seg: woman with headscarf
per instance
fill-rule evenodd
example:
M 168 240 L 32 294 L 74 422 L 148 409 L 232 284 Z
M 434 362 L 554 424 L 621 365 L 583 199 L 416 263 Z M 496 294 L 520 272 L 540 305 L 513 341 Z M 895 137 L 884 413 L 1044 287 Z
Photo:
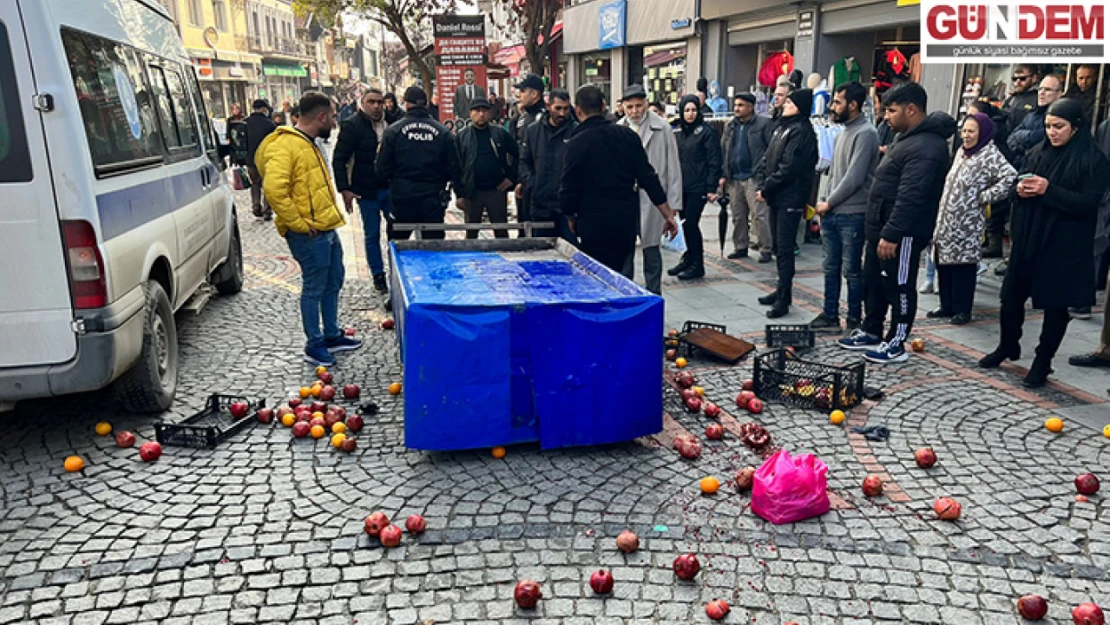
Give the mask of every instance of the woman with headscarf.
M 933 239 L 933 254 L 939 275 L 940 307 L 926 315 L 931 318 L 951 318 L 951 324 L 962 325 L 970 322 L 976 284 L 976 274 L 981 255 L 981 242 L 985 221 L 985 206 L 1007 197 L 1017 173 L 994 144 L 994 124 L 986 114 L 975 112 L 965 118 L 962 133 L 962 144 L 946 179 Z
M 717 200 L 718 186 L 722 168 L 722 160 L 719 135 L 703 118 L 699 96 L 689 94 L 680 101 L 680 115 L 672 124 L 681 166 L 683 193 L 682 214 L 687 251 L 680 263 L 668 271 L 669 276 L 677 276 L 681 281 L 704 277 L 704 246 L 700 223 L 705 203 Z
M 1048 106 L 1045 119 L 1046 139 L 1031 151 L 1011 193 L 1013 203 L 1011 260 L 1001 291 L 1001 336 L 998 348 L 980 360 L 980 367 L 996 368 L 1006 359 L 1019 360 L 1025 301 L 1031 297 L 1034 309 L 1044 310 L 1044 319 L 1035 358 L 1022 384 L 1031 388 L 1044 386 L 1051 369 L 1051 363 L 1064 337 L 1070 317 L 1068 308 L 1094 305 L 1094 270 L 1092 262 L 1098 207 L 1109 180 L 1110 163 L 1094 142 L 1087 124 L 1082 103 L 1066 97 Z

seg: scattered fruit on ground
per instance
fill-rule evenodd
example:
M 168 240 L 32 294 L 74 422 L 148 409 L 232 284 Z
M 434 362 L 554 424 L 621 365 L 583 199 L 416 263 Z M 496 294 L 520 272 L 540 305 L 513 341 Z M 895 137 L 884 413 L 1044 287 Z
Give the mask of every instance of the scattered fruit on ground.
M 687 360 L 682 357 L 678 357 L 675 361 L 675 365 L 680 369 L 687 367 Z
M 334 400 L 336 395 L 336 391 L 334 387 L 330 384 L 326 384 L 321 390 L 320 395 L 320 399 L 325 402 L 329 402 Z
M 1088 503 L 1089 501 L 1089 497 L 1085 495 L 1076 495 L 1075 500 L 1080 503 Z
M 332 384 L 334 380 L 334 377 L 332 373 L 326 371 L 322 373 L 318 373 L 318 379 L 326 385 Z
M 702 402 L 700 398 L 696 396 L 692 396 L 687 398 L 684 402 L 687 411 L 691 413 L 697 413 L 701 411 L 702 406 Z
M 961 513 L 962 507 L 960 503 L 953 499 L 946 497 L 940 497 L 934 501 L 934 510 L 938 518 L 942 520 L 954 521 L 958 519 Z
M 673 445 L 682 457 L 686 459 L 696 459 L 700 457 L 701 451 L 701 446 L 699 441 L 692 435 L 681 435 L 675 438 Z
M 737 488 L 741 490 L 747 490 L 751 488 L 754 481 L 754 475 L 756 472 L 756 467 L 749 466 L 742 469 L 736 474 L 735 481 Z
M 115 439 L 117 447 L 124 448 L 129 448 L 134 446 L 137 440 L 135 434 L 129 431 L 125 430 L 117 433 Z
M 310 432 L 311 427 L 307 421 L 297 421 L 292 427 L 292 433 L 295 438 L 305 438 Z
M 738 395 L 736 401 L 738 408 L 747 409 L 748 405 L 752 399 L 757 398 L 754 392 L 750 390 L 742 390 Z
M 336 422 L 331 426 L 331 430 L 333 434 L 338 434 L 345 433 L 348 427 L 342 422 Z
M 754 391 L 754 380 L 748 379 L 743 381 L 742 386 L 742 390 L 749 391 Z
M 232 402 L 229 407 L 229 411 L 232 417 L 237 420 L 244 418 L 247 414 L 250 406 L 245 402 L 240 402 Z
M 703 494 L 710 494 L 708 495 L 716 494 L 719 488 L 720 484 L 719 480 L 715 477 L 709 476 L 701 479 L 699 483 L 699 486 Z
M 700 570 L 700 563 L 695 554 L 688 553 L 677 556 L 673 563 L 673 570 L 675 574 L 679 579 L 687 581 L 693 580 Z
M 381 323 L 381 328 L 385 330 L 390 330 L 394 329 L 395 325 L 395 321 L 391 318 L 386 318 Z
M 106 436 L 112 432 L 112 427 L 110 423 L 104 421 L 98 422 L 95 426 L 95 430 L 96 434 L 102 436 Z
M 1061 418 L 1057 417 L 1053 417 L 1046 420 L 1045 426 L 1050 432 L 1057 433 L 1061 432 L 1064 428 L 1064 422 Z
M 319 439 L 326 435 L 326 431 L 325 427 L 321 424 L 318 424 L 310 426 L 310 434 L 313 439 Z
M 914 456 L 915 461 L 918 466 L 925 469 L 933 467 L 936 463 L 938 459 L 934 450 L 930 447 L 923 447 L 915 451 Z
M 846 416 L 844 412 L 840 410 L 835 410 L 830 413 L 829 419 L 832 424 L 837 425 L 843 424 L 846 419 Z
M 718 599 L 709 602 L 705 607 L 707 617 L 716 621 L 722 620 L 727 616 L 730 611 L 730 607 L 728 603 L 722 600 Z
M 345 335 L 348 336 L 355 336 L 357 332 L 356 328 L 352 327 L 346 327 L 344 330 Z
M 691 388 L 699 398 L 704 396 L 704 388 L 699 386 L 695 386 Z
M 722 440 L 725 432 L 724 427 L 718 423 L 712 423 L 706 427 L 705 434 L 706 438 L 710 440 Z
M 67 472 L 80 472 L 85 466 L 84 460 L 80 457 L 75 455 L 74 456 L 70 456 L 65 459 L 63 464 L 64 468 Z
M 158 460 L 162 454 L 162 447 L 157 441 L 148 441 L 140 446 L 139 452 L 140 457 L 143 461 L 150 462 Z
M 311 396 L 315 398 L 319 398 L 321 394 L 323 387 L 322 383 L 318 382 L 313 384 L 310 388 L 310 392 Z
M 322 414 L 323 413 L 314 413 L 313 418 L 309 422 L 310 427 L 315 427 L 319 426 L 326 429 L 326 422 Z M 318 414 L 320 416 L 314 416 Z
M 322 413 L 326 412 L 327 408 L 327 404 L 323 401 L 318 400 L 311 402 L 310 407 L 312 413 Z
M 748 402 L 747 407 L 748 411 L 752 414 L 758 414 L 762 413 L 763 409 L 763 402 L 758 398 L 753 398 Z
M 1100 481 L 1094 474 L 1088 473 L 1079 475 L 1075 479 L 1075 485 L 1076 489 L 1080 494 L 1090 496 L 1098 493 L 1100 486 Z
M 719 418 L 722 412 L 720 407 L 716 404 L 712 402 L 705 402 L 703 409 L 703 413 L 708 417 L 713 418 Z
M 880 477 L 872 474 L 865 477 L 862 486 L 863 493 L 868 497 L 875 497 L 881 495 L 883 491 L 883 483 Z
M 364 420 L 362 416 L 358 415 L 352 415 L 346 418 L 346 427 L 352 432 L 359 432 L 364 426 Z
M 764 427 L 750 420 L 739 427 L 739 437 L 744 444 L 758 450 L 762 449 L 771 443 L 771 436 L 768 430 Z
M 367 534 L 371 536 L 377 537 L 384 528 L 390 524 L 388 516 L 382 512 L 378 511 L 370 514 L 364 521 L 364 528 Z
M 288 400 L 288 406 L 293 409 L 295 409 L 302 405 L 303 401 L 302 397 L 293 397 Z
M 1105 437 L 1110 438 L 1110 423 L 1103 428 L 1103 433 Z
M 392 395 L 397 395 L 401 393 L 402 389 L 402 384 L 399 382 L 394 382 L 389 385 L 388 392 Z
M 264 424 L 269 424 L 273 421 L 275 414 L 274 410 L 270 408 L 263 408 L 258 411 L 257 415 L 258 421 Z
M 920 338 L 916 338 L 911 341 L 911 349 L 915 352 L 923 352 L 925 349 L 925 341 Z
M 421 515 L 416 514 L 412 514 L 405 520 L 405 529 L 411 534 L 420 534 L 424 532 L 427 526 L 426 521 Z
M 616 541 L 617 548 L 624 553 L 631 553 L 635 551 L 639 548 L 639 538 L 635 533 L 629 530 L 624 530 L 617 536 Z
M 395 547 L 400 545 L 402 537 L 402 532 L 400 528 L 392 524 L 385 527 L 380 531 L 379 538 L 383 547 L 390 548 Z
M 518 582 L 514 590 L 514 599 L 518 606 L 523 609 L 534 609 L 542 595 L 539 585 L 534 581 L 526 579 Z
M 669 361 L 674 361 L 677 356 L 677 351 L 674 349 L 668 349 L 665 353 L 665 358 Z
M 306 386 L 300 388 L 299 392 L 300 398 L 304 399 L 309 397 L 312 393 L 312 389 Z
M 331 445 L 337 449 L 341 448 L 347 437 L 344 433 L 335 433 L 331 439 Z
M 689 389 L 693 387 L 696 381 L 694 375 L 688 371 L 681 371 L 674 376 L 675 382 L 679 387 L 681 389 Z
M 315 368 L 315 374 L 318 376 L 328 371 L 327 367 L 323 365 L 320 365 Z
M 296 422 L 296 417 L 291 413 L 287 413 L 281 416 L 281 423 L 286 427 L 292 427 Z
M 492 448 L 491 453 L 492 457 L 496 459 L 502 459 L 506 457 L 507 452 L 505 447 L 500 446 Z
M 671 328 L 668 332 L 668 336 L 672 338 L 673 338 L 677 337 L 679 333 L 677 329 L 676 329 Z
M 1027 620 L 1035 621 L 1044 618 L 1048 610 L 1048 605 L 1045 599 L 1037 595 L 1027 595 L 1019 598 L 1017 602 L 1017 608 L 1021 617 Z
M 614 583 L 614 579 L 612 575 L 609 571 L 602 569 L 594 572 L 590 578 L 589 583 L 594 592 L 598 594 L 607 594 L 612 591 Z
M 341 446 L 341 450 L 348 453 L 355 451 L 357 444 L 356 440 L 352 437 L 347 437 L 343 442 Z
M 348 384 L 343 387 L 342 392 L 344 399 L 357 399 L 360 395 L 360 387 L 356 384 Z
M 1072 616 L 1074 625 L 1105 625 L 1105 617 L 1103 612 L 1099 606 L 1093 603 L 1083 603 L 1072 609 Z

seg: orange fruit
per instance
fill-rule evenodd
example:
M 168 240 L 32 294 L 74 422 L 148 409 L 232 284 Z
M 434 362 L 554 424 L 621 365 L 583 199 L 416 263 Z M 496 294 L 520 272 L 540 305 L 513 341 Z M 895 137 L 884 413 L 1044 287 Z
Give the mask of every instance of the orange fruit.
M 291 413 L 282 416 L 281 423 L 286 427 L 292 427 L 295 422 L 295 415 Z
M 346 439 L 346 435 L 340 432 L 337 432 L 332 436 L 331 441 L 331 445 L 335 448 L 340 448 Z
M 1103 428 L 1103 435 L 1108 438 L 1110 438 L 1110 425 L 1108 425 Z
M 95 424 L 95 433 L 101 436 L 106 436 L 112 432 L 112 427 L 110 423 L 103 421 Z
M 700 480 L 699 484 L 701 491 L 705 494 L 715 494 L 718 490 L 720 486 L 719 480 L 715 477 L 709 476 L 710 477 L 705 477 Z
M 389 393 L 393 395 L 397 395 L 401 393 L 402 389 L 402 384 L 399 382 L 394 382 L 389 385 L 388 389 Z
M 337 422 L 333 424 L 331 429 L 334 434 L 341 434 L 346 432 L 347 428 L 344 422 Z
M 315 375 L 320 375 L 326 372 L 327 372 L 327 368 L 323 365 L 319 365 L 315 370 Z
M 67 472 L 79 472 L 86 466 L 82 458 L 78 456 L 69 456 L 64 461 L 64 467 Z
M 1045 421 L 1045 426 L 1050 432 L 1057 433 L 1061 432 L 1064 428 L 1064 421 L 1060 418 L 1056 417 L 1052 417 Z
M 495 447 L 491 450 L 491 455 L 496 459 L 503 459 L 506 455 L 506 448 L 499 446 Z
M 327 433 L 324 427 L 320 425 L 315 425 L 310 430 L 310 435 L 315 439 L 320 439 Z
M 300 387 L 299 394 L 302 399 L 310 396 L 312 392 L 310 387 Z
M 686 367 L 687 363 L 686 359 L 682 357 L 680 357 L 675 360 L 675 364 L 677 368 L 681 369 Z
M 703 397 L 704 395 L 704 388 L 699 386 L 694 386 L 693 389 L 697 396 L 699 397 Z
M 829 417 L 830 422 L 835 425 L 840 425 L 846 420 L 846 416 L 844 412 L 840 410 L 834 410 Z
M 322 412 L 318 411 L 317 412 L 313 412 L 311 416 L 312 419 L 324 419 L 326 415 Z

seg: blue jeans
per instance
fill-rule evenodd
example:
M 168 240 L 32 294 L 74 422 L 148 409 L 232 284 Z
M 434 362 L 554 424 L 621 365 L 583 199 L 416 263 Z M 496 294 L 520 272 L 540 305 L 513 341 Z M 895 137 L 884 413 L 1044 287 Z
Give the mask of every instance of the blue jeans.
M 864 214 L 841 215 L 833 213 L 820 218 L 824 253 L 824 315 L 830 318 L 839 318 L 839 310 L 842 271 L 848 286 L 848 317 L 852 319 L 861 319 L 864 290 L 861 265 L 865 239 Z
M 384 273 L 384 266 L 380 240 L 382 215 L 391 215 L 392 205 L 389 192 L 386 188 L 378 191 L 374 197 L 364 197 L 358 200 L 359 209 L 361 214 L 365 243 L 366 256 L 372 276 Z
M 291 252 L 302 270 L 302 289 L 300 303 L 303 328 L 307 339 L 306 348 L 310 349 L 325 346 L 325 339 L 336 339 L 343 335 L 338 323 L 339 293 L 344 281 L 343 249 L 339 238 L 335 231 L 322 231 L 314 237 L 290 231 L 285 236 Z M 323 320 L 323 332 L 320 327 L 321 316 Z

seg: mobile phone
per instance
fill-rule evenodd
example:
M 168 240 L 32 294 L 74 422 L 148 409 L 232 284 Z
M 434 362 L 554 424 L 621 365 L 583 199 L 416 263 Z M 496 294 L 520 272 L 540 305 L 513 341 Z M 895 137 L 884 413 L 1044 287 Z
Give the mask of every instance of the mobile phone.
M 1033 177 L 1035 175 L 1032 173 L 1026 173 L 1018 176 L 1017 179 L 1019 181 Z

